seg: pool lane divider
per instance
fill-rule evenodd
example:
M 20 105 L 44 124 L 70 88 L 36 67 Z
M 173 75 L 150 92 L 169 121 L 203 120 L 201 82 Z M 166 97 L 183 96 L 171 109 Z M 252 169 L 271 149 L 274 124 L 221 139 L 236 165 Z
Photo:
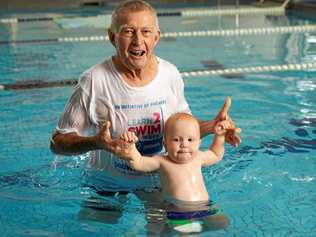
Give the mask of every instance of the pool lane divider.
M 252 73 L 272 72 L 291 71 L 295 71 L 310 70 L 312 69 L 316 71 L 316 62 L 315 63 L 311 63 L 289 64 L 272 65 L 262 66 L 243 67 L 235 68 L 219 69 L 211 70 L 204 70 L 185 72 L 181 72 L 182 77 L 196 77 L 200 76 L 225 75 L 241 74 Z
M 199 10 L 185 10 L 181 12 L 181 16 L 185 17 L 200 16 L 213 16 L 234 15 L 246 15 L 267 14 L 284 14 L 285 10 L 285 7 L 281 6 L 276 6 L 278 7 L 245 7 L 237 8 L 239 7 L 234 8 L 216 9 L 211 10 L 207 9 Z
M 34 44 L 47 43 L 58 42 L 58 38 L 53 38 L 51 39 L 40 39 L 24 40 L 20 40 L 4 41 L 0 41 L 0 44 Z
M 208 70 L 200 70 L 184 72 L 180 72 L 183 78 L 188 78 L 204 76 L 228 75 L 239 74 L 253 73 L 272 72 L 289 71 L 316 70 L 316 62 L 314 63 L 287 64 L 276 65 L 262 66 L 245 67 L 233 68 L 222 69 Z M 70 80 L 47 81 L 38 80 L 28 81 L 21 81 L 16 83 L 8 84 L 0 84 L 0 90 L 15 90 L 36 89 L 41 88 L 60 87 L 76 85 L 78 81 L 75 79 L 68 79 Z
M 278 27 L 256 28 L 247 28 L 224 30 L 215 30 L 199 31 L 177 32 L 169 32 L 161 33 L 161 38 L 166 38 L 189 37 L 219 37 L 223 36 L 228 37 L 232 36 L 255 35 L 283 34 L 289 33 L 316 32 L 316 25 L 312 24 L 312 25 L 285 26 Z M 0 41 L 0 44 L 12 44 L 35 43 L 45 43 L 56 42 L 60 43 L 65 42 L 86 42 L 105 41 L 109 40 L 108 36 L 98 35 L 93 36 L 69 37 L 63 37 L 52 39 L 44 39 L 24 40 L 4 41 Z
M 285 8 L 281 6 L 275 7 L 238 7 L 234 8 L 216 9 L 195 9 L 179 11 L 161 12 L 157 12 L 157 17 L 167 17 L 174 16 L 178 17 L 209 16 L 235 15 L 243 15 L 266 14 L 282 14 L 285 12 Z M 74 16 L 56 16 L 54 17 L 38 17 L 16 18 L 4 18 L 0 19 L 0 23 L 6 24 L 15 23 L 31 22 L 46 21 L 54 21 L 55 19 L 66 18 L 73 18 Z
M 20 81 L 15 83 L 7 84 L 0 84 L 0 90 L 16 90 L 35 89 L 42 88 L 61 87 L 75 85 L 77 84 L 77 80 L 75 79 L 71 79 L 67 80 L 49 81 L 36 80 L 22 81 Z

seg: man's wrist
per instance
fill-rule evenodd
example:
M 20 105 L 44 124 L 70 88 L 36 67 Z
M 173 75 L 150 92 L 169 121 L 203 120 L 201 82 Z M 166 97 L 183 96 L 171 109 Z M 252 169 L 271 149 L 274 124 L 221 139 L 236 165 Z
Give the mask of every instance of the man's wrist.
M 100 140 L 98 135 L 94 135 L 96 136 L 88 137 L 87 144 L 91 151 L 92 150 L 96 150 L 103 149 L 103 148 L 100 143 L 99 140 Z
M 207 121 L 199 120 L 200 129 L 201 137 L 208 136 L 206 135 L 212 134 L 214 133 L 215 121 L 216 120 L 209 120 Z

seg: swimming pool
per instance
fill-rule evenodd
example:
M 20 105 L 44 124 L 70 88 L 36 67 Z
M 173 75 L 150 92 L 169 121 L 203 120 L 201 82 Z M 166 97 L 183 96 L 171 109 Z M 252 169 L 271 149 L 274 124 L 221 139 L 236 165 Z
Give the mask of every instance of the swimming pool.
M 316 155 L 316 71 L 310 64 L 316 61 L 316 32 L 312 30 L 291 32 L 296 25 L 315 24 L 313 21 L 292 16 L 259 14 L 255 15 L 165 16 L 160 18 L 162 33 L 171 33 L 162 39 L 157 49 L 157 55 L 176 64 L 184 75 L 186 96 L 194 114 L 205 119 L 214 116 L 227 95 L 231 95 L 233 99 L 231 114 L 243 131 L 243 142 L 236 150 L 228 147 L 223 161 L 216 166 L 203 169 L 210 198 L 218 203 L 232 222 L 228 229 L 215 232 L 204 232 L 200 236 L 292 236 L 314 236 L 316 231 L 315 159 Z M 97 195 L 91 190 L 80 184 L 85 156 L 73 157 L 54 156 L 49 149 L 49 138 L 72 88 L 67 86 L 26 90 L 0 90 L 0 223 L 3 236 L 144 236 L 146 222 L 144 205 L 132 194 L 128 194 L 123 201 L 119 197 L 105 198 Z M 102 35 L 104 31 L 100 26 L 100 19 L 73 14 L 53 15 L 53 21 L 24 21 L 0 25 L 1 42 L 0 47 L 0 84 L 6 85 L 33 80 L 51 81 L 74 79 L 85 69 L 111 55 L 113 50 L 107 40 L 95 38 L 84 38 L 93 35 Z M 117 223 L 109 224 L 102 221 L 105 216 L 120 215 L 114 209 L 124 210 Z M 83 214 L 82 206 L 88 199 L 94 208 Z M 291 30 L 270 32 L 261 30 L 269 28 L 279 29 L 285 26 Z M 203 148 L 208 147 L 210 136 L 203 141 Z M 103 206 L 105 202 L 116 208 L 108 210 Z M 185 37 L 174 32 L 192 32 Z M 219 32 L 217 36 L 207 36 L 207 32 Z M 203 30 L 204 35 L 191 33 Z M 302 69 L 293 71 L 291 65 Z M 278 65 L 287 65 L 276 70 Z M 234 33 L 228 33 L 232 28 Z

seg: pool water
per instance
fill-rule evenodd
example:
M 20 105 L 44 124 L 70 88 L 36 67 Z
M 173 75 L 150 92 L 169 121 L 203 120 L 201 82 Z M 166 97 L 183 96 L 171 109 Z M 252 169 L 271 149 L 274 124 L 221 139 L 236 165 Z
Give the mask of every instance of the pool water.
M 270 236 L 313 237 L 316 231 L 316 78 L 315 68 L 299 71 L 241 73 L 229 76 L 214 75 L 210 76 L 185 77 L 185 94 L 194 114 L 203 119 L 213 118 L 227 96 L 232 96 L 233 101 L 230 113 L 242 131 L 242 144 L 235 149 L 228 146 L 223 161 L 214 166 L 203 169 L 206 185 L 211 197 L 221 208 L 230 221 L 230 226 L 226 230 L 202 232 L 199 236 L 220 236 L 265 237 Z M 0 90 L 0 222 L 1 236 L 146 236 L 146 213 L 153 211 L 145 208 L 143 203 L 132 193 L 124 196 L 104 197 L 81 185 L 81 176 L 87 155 L 69 157 L 55 156 L 49 149 L 49 139 L 68 97 L 72 91 L 72 86 L 24 90 Z M 86 24 L 83 16 L 80 24 L 61 25 L 60 21 L 22 22 L 15 24 L 0 24 L 1 43 L 0 48 L 0 85 L 31 80 L 53 81 L 79 78 L 80 73 L 114 52 L 109 42 L 46 42 L 12 43 L 13 40 L 47 39 L 69 36 L 103 35 L 104 29 Z M 157 50 L 159 56 L 176 64 L 181 72 L 203 70 L 211 66 L 229 68 L 315 62 L 316 56 L 315 32 L 207 37 L 180 37 L 162 38 Z M 314 24 L 311 20 L 290 16 L 251 15 L 245 16 L 182 17 L 160 17 L 162 32 L 229 29 L 259 27 L 257 28 Z M 203 141 L 202 147 L 206 149 L 212 137 L 208 136 Z M 108 223 L 104 220 L 117 215 L 117 223 Z M 86 204 L 95 208 L 83 209 Z

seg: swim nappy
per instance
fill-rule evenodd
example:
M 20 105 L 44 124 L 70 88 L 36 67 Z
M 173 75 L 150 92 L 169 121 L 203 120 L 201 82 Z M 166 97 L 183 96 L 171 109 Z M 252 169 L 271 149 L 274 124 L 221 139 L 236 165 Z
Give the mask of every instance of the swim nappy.
M 220 211 L 217 207 L 212 207 L 212 208 L 205 210 L 192 211 L 186 212 L 172 211 L 168 211 L 167 214 L 167 221 L 168 225 L 172 227 L 175 230 L 179 231 L 183 233 L 194 233 L 201 232 L 202 230 L 203 218 L 217 213 Z

